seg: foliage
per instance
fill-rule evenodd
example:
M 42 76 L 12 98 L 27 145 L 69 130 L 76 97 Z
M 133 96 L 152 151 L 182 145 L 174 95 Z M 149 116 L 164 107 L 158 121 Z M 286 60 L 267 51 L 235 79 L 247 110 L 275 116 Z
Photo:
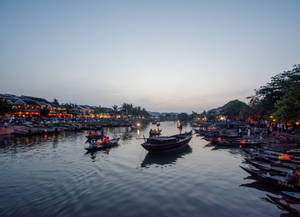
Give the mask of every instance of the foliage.
M 217 113 L 216 109 L 212 109 L 206 112 L 206 117 L 208 121 L 212 121 L 216 120 Z
M 277 75 L 272 77 L 270 82 L 256 90 L 255 91 L 255 95 L 247 98 L 251 100 L 250 101 L 249 106 L 256 111 L 257 117 L 264 117 L 268 116 L 273 113 L 280 114 L 275 112 L 284 104 L 281 103 L 277 104 L 283 96 L 287 97 L 287 89 L 292 86 L 300 82 L 300 65 L 295 65 L 292 70 L 286 71 Z M 291 89 L 288 91 L 297 91 L 297 87 L 296 89 Z M 283 110 L 287 110 L 287 108 Z M 285 105 L 288 106 L 290 105 Z
M 56 106 L 59 106 L 59 103 L 57 99 L 55 98 L 54 97 L 52 104 Z
M 151 116 L 150 115 L 146 110 L 145 108 L 141 108 L 140 106 L 134 107 L 133 104 L 123 103 L 120 109 L 121 113 L 124 115 L 131 115 L 135 117 L 142 116 L 147 117 Z
M 191 116 L 190 114 L 190 119 L 192 119 L 192 120 L 197 118 L 200 117 L 200 114 L 197 113 L 193 111 L 192 112 Z
M 295 83 L 294 85 L 287 87 L 282 91 L 283 95 L 280 100 L 277 101 L 275 105 L 276 110 L 273 114 L 274 117 L 280 121 L 285 123 L 290 122 L 294 122 L 300 118 L 300 83 Z
M 227 118 L 232 119 L 237 119 L 242 111 L 248 107 L 247 104 L 241 101 L 237 100 L 233 100 L 229 102 L 222 106 L 220 110 L 221 110 L 221 114 L 225 115 Z

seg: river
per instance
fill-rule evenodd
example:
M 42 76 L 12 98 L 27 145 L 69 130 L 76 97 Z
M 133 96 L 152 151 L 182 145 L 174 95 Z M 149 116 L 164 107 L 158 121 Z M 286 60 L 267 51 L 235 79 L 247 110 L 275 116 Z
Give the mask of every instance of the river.
M 143 136 L 148 136 L 149 129 L 154 127 L 151 123 L 143 129 L 136 131 L 124 128 L 105 129 L 110 137 L 120 137 L 120 145 L 107 151 L 101 151 L 91 154 L 85 151 L 87 132 L 73 133 L 65 133 L 55 136 L 41 136 L 29 138 L 2 138 L 0 148 L 0 216 L 131 216 L 137 217 L 146 216 L 160 217 L 167 216 L 177 217 L 182 216 L 201 216 L 214 217 L 253 216 L 257 217 L 278 216 L 286 212 L 281 210 L 275 205 L 266 200 L 267 191 L 278 193 L 275 189 L 269 189 L 252 179 L 247 178 L 248 174 L 238 167 L 243 164 L 244 154 L 240 149 L 217 149 L 208 145 L 200 136 L 194 135 L 188 147 L 177 152 L 167 154 L 162 156 L 150 155 L 141 146 Z M 179 132 L 175 122 L 161 122 L 162 135 L 171 135 Z M 191 126 L 184 126 L 183 131 L 189 131 Z

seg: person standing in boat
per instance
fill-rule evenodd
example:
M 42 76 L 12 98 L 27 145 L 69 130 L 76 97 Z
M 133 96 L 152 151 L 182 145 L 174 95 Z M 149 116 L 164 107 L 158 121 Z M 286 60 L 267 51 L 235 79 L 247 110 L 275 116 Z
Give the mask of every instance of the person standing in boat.
M 149 137 L 152 137 L 153 136 L 153 132 L 151 128 L 149 132 Z
M 247 135 L 249 138 L 251 136 L 251 132 L 250 128 L 248 128 Z
M 239 126 L 238 133 L 239 137 L 243 136 L 242 135 L 242 130 Z

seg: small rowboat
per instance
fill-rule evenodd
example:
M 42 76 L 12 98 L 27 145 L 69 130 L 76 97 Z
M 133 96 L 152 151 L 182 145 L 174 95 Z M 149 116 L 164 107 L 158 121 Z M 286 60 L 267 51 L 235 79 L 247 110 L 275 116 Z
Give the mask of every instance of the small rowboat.
M 285 200 L 281 198 L 274 197 L 270 195 L 267 194 L 268 197 L 277 204 L 281 207 L 297 215 L 298 216 L 300 216 L 300 203 L 296 202 L 298 201 L 289 200 Z
M 111 139 L 109 143 L 105 144 L 103 144 L 99 146 L 96 144 L 95 144 L 92 146 L 91 146 L 84 148 L 88 151 L 92 151 L 105 150 L 105 149 L 113 147 L 118 145 L 119 139 L 121 138 L 114 138 L 116 139 Z
M 298 184 L 289 182 L 286 177 L 275 175 L 271 175 L 268 173 L 262 171 L 250 169 L 240 166 L 240 167 L 251 175 L 257 178 L 270 183 L 275 184 L 282 188 L 283 189 L 287 189 L 295 191 L 300 191 L 300 185 Z
M 247 162 L 257 168 L 264 171 L 272 173 L 275 173 L 279 175 L 286 176 L 288 172 L 290 172 L 291 169 L 277 166 L 274 166 L 269 163 L 255 161 L 247 159 L 246 158 L 246 162 Z

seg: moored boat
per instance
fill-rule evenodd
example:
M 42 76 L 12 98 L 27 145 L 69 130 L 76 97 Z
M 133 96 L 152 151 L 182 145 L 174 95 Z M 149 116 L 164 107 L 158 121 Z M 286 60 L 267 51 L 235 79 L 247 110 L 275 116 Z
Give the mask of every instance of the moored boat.
M 281 191 L 283 192 L 281 192 L 282 194 L 283 195 L 295 200 L 299 200 L 300 202 L 300 193 L 296 192 Z
M 252 160 L 246 159 L 246 163 L 247 162 L 253 166 L 264 171 L 272 173 L 275 173 L 279 175 L 285 175 L 283 176 L 287 175 L 288 171 L 289 173 L 291 169 L 277 166 L 272 166 L 271 164 L 267 163 L 254 161 Z
M 267 194 L 267 195 L 270 199 L 281 207 L 297 215 L 298 216 L 300 216 L 300 203 L 299 203 L 296 201 L 290 200 L 286 200 L 282 198 L 273 197 L 273 196 Z
M 251 175 L 260 179 L 267 182 L 278 185 L 279 186 L 283 189 L 287 189 L 295 191 L 300 191 L 300 184 L 298 183 L 293 183 L 288 181 L 286 177 L 275 175 L 271 175 L 268 173 L 262 171 L 250 169 L 240 166 L 240 167 Z

